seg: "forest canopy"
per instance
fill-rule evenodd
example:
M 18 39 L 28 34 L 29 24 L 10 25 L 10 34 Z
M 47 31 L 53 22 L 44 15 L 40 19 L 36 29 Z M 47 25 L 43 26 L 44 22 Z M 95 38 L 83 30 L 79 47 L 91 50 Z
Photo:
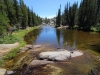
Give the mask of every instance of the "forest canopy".
M 78 2 L 76 2 L 72 5 L 69 5 L 71 4 L 67 2 L 67 4 L 65 6 L 63 13 L 61 13 L 61 9 L 59 9 L 58 8 L 58 13 L 56 17 L 56 27 L 59 27 L 61 25 L 68 25 L 70 29 L 78 28 L 76 29 L 87 31 L 93 30 L 97 29 L 95 30 L 100 31 L 100 0 L 82 0 L 79 6 L 78 7 Z M 61 8 L 61 6 L 59 7 Z
M 31 27 L 36 26 L 42 23 L 42 18 L 38 16 L 34 11 L 33 13 L 33 9 L 31 9 L 25 5 L 23 0 L 18 0 L 20 1 L 16 0 L 0 0 L 0 37 L 3 37 L 14 30 L 19 30 L 21 27 L 21 29 L 25 29 L 27 27 Z

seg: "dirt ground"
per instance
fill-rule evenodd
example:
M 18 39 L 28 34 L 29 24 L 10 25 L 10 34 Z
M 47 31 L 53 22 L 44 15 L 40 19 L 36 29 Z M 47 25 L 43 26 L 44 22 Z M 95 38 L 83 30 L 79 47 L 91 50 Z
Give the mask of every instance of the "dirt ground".
M 0 58 L 1 58 L 9 52 L 11 51 L 11 49 L 15 48 L 19 45 L 18 41 L 17 43 L 11 44 L 0 44 Z

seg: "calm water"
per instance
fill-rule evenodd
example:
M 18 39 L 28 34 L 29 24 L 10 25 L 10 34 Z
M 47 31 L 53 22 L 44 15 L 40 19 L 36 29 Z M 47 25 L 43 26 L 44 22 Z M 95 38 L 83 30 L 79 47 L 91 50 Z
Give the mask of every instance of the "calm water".
M 97 51 L 99 51 L 100 53 L 100 33 L 90 32 L 86 32 L 74 30 L 62 29 L 58 30 L 60 29 L 56 29 L 50 26 L 43 26 L 42 29 L 38 29 L 34 30 L 28 34 L 27 35 L 25 38 L 25 41 L 29 44 L 44 44 L 48 45 L 47 44 L 56 48 L 59 47 L 67 49 L 67 48 L 72 49 L 73 46 L 76 46 L 77 49 L 89 50 L 91 49 Z

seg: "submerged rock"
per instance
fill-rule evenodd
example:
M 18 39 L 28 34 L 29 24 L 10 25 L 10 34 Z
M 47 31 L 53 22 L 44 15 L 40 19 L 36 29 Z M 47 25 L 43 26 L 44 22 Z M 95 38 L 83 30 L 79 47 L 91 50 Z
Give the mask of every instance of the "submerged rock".
M 50 75 L 60 75 L 64 72 L 63 71 L 61 68 L 51 65 L 46 65 L 45 69 L 46 67 L 46 69 L 50 68 L 52 71 Z
M 26 48 L 30 49 L 37 48 L 41 48 L 43 46 L 41 45 L 26 45 Z
M 52 61 L 40 60 L 34 60 L 28 65 L 31 66 L 35 66 L 33 65 L 37 66 L 35 65 L 41 65 L 53 63 Z
M 64 51 L 56 51 L 42 52 L 40 53 L 39 56 L 40 59 L 46 59 L 54 61 L 54 60 L 59 61 L 60 61 L 71 58 L 71 57 L 75 57 L 83 55 L 83 52 L 79 51 L 80 50 L 73 51 L 71 52 L 67 50 L 62 50 Z

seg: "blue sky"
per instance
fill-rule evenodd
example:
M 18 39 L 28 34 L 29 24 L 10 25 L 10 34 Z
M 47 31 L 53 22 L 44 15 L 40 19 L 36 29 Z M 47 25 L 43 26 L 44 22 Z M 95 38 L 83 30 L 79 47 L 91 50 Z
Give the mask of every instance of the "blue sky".
M 69 1 L 71 6 L 73 3 L 78 1 L 79 4 L 81 1 L 82 0 L 24 0 L 24 3 L 28 6 L 29 6 L 31 10 L 33 7 L 33 11 L 41 17 L 46 18 L 44 17 L 51 18 L 55 16 L 56 16 L 56 14 L 59 8 L 60 8 L 60 3 L 61 5 L 61 10 L 63 11 L 66 3 L 67 5 L 67 1 L 68 3 Z

